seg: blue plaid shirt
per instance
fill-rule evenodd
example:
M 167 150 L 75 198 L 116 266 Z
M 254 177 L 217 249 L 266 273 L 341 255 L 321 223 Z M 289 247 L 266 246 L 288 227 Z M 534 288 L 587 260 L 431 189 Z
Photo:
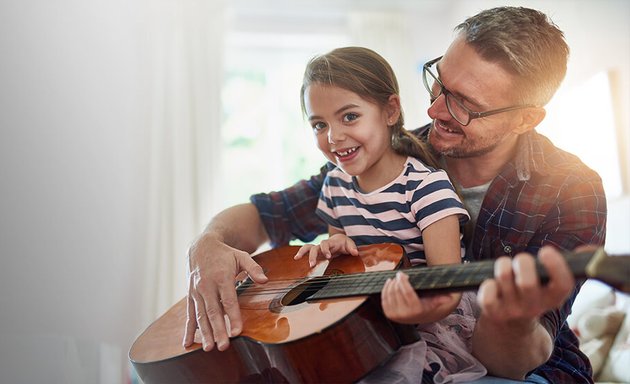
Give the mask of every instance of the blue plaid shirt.
M 472 237 L 471 254 L 466 256 L 472 260 L 493 259 L 503 255 L 513 256 L 523 251 L 535 254 L 544 245 L 552 245 L 569 251 L 580 245 L 587 244 L 604 245 L 606 229 L 606 199 L 601 179 L 597 173 L 587 167 L 575 156 L 556 147 L 545 137 L 534 131 L 522 136 L 517 155 L 492 182 L 483 201 Z M 306 242 L 311 241 L 318 235 L 327 232 L 327 226 L 315 213 L 320 191 L 327 171 L 333 167 L 330 163 L 321 168 L 320 173 L 307 180 L 302 180 L 283 191 L 252 195 L 251 201 L 256 207 L 274 247 L 285 245 L 296 238 Z M 568 326 L 566 320 L 581 284 L 578 284 L 570 297 L 562 307 L 544 315 L 542 322 L 555 341 L 555 347 L 550 360 L 532 372 L 547 378 L 551 383 L 593 383 L 592 372 L 589 360 L 579 349 L 578 339 Z M 425 138 L 429 125 L 413 131 L 420 137 Z

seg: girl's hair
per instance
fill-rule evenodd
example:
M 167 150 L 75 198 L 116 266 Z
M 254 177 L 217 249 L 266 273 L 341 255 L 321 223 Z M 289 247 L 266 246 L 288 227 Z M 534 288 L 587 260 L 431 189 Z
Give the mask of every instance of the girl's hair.
M 361 47 L 346 47 L 335 49 L 325 54 L 317 56 L 310 60 L 305 71 L 300 95 L 302 111 L 306 115 L 304 96 L 306 88 L 315 83 L 327 86 L 335 86 L 352 92 L 382 107 L 386 106 L 391 95 L 399 95 L 399 88 L 397 80 L 391 67 L 384 58 L 372 50 Z M 437 162 L 425 143 L 409 132 L 404 127 L 404 121 L 403 112 L 401 107 L 399 118 L 394 124 L 390 126 L 391 144 L 394 151 L 404 156 L 412 156 L 421 160 L 427 165 L 437 168 Z

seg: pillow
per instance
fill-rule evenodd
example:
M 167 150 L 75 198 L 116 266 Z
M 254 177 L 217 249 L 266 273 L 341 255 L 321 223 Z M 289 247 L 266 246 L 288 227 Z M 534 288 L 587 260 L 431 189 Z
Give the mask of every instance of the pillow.
M 568 316 L 567 321 L 571 329 L 575 331 L 577 327 L 577 323 L 579 319 L 585 312 L 594 308 L 605 308 L 615 304 L 615 293 L 610 287 L 596 280 L 588 279 L 582 286 L 572 306 L 572 313 Z
M 599 309 L 599 308 L 586 311 L 578 320 L 576 329 L 576 333 L 580 339 L 580 342 L 586 342 L 593 339 L 602 338 L 609 336 L 615 336 L 618 332 L 626 315 L 626 314 L 623 310 L 610 306 L 610 307 Z
M 610 349 L 614 340 L 614 335 L 608 335 L 601 338 L 592 339 L 580 345 L 580 349 L 588 358 L 591 364 L 593 371 L 593 376 L 597 376 L 606 361 Z
M 591 363 L 593 371 L 593 375 L 596 376 L 607 360 L 608 355 L 616 335 L 625 317 L 625 312 L 614 307 L 610 306 L 602 309 L 597 308 L 588 310 L 578 318 L 576 329 L 573 331 L 578 335 L 580 342 L 580 348 L 589 359 Z
M 616 335 L 609 352 L 608 357 L 598 377 L 598 381 L 613 381 L 626 383 L 630 383 L 630 314 L 630 305 L 624 305 L 626 314 L 627 314 L 624 321 Z M 618 296 L 627 300 L 628 296 L 618 292 Z M 630 301 L 625 302 L 630 304 Z

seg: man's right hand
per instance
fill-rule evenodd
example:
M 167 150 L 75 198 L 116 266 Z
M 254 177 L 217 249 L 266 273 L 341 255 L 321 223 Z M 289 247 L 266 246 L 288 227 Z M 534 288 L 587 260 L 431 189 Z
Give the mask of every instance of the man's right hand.
M 235 277 L 244 270 L 255 283 L 264 283 L 268 280 L 260 266 L 252 258 L 248 253 L 229 246 L 222 241 L 221 237 L 211 232 L 204 232 L 191 246 L 188 253 L 189 269 L 189 288 L 187 300 L 187 319 L 183 345 L 187 347 L 193 344 L 196 328 L 200 329 L 201 339 L 204 351 L 211 351 L 217 345 L 218 350 L 223 351 L 229 347 L 229 337 L 239 335 L 242 329 L 242 321 L 235 286 Z

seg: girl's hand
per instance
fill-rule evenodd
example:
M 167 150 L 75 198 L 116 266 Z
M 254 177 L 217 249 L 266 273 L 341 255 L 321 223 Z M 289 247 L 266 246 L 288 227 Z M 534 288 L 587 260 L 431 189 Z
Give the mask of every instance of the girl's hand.
M 354 256 L 358 256 L 358 250 L 356 245 L 352 239 L 344 234 L 339 233 L 331 236 L 326 240 L 323 240 L 319 245 L 307 244 L 300 248 L 294 258 L 296 260 L 300 259 L 308 253 L 309 257 L 309 266 L 313 268 L 316 264 L 319 257 L 322 257 L 326 259 L 330 259 L 341 254 L 349 254 Z
M 421 297 L 414 290 L 409 281 L 409 276 L 399 270 L 394 279 L 387 279 L 381 293 L 381 302 L 384 313 L 390 320 L 406 324 L 416 324 L 433 322 L 438 320 L 447 314 L 437 312 L 443 312 L 445 306 L 450 307 L 454 300 L 459 300 L 459 294 L 438 294 Z

